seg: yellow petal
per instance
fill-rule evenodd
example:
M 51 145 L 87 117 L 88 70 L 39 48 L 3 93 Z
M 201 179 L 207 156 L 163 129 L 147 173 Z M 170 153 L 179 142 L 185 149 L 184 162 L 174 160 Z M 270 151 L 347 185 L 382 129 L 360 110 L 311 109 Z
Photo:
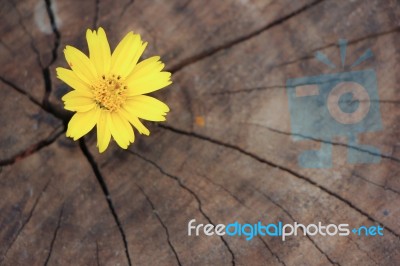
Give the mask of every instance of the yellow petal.
M 125 136 L 129 141 L 131 143 L 133 143 L 135 138 L 134 134 L 133 129 L 128 120 L 124 118 L 124 117 L 119 111 L 114 114 L 117 116 L 118 116 L 119 123 L 118 127 L 120 127 Z
M 154 56 L 152 57 L 142 61 L 135 66 L 132 72 L 129 76 L 129 79 L 134 79 L 142 77 L 140 76 L 145 76 L 149 74 L 151 74 L 151 72 L 155 73 L 159 72 L 164 68 L 164 64 L 160 61 L 159 62 L 160 57 L 158 56 Z
M 158 100 L 154 98 L 147 96 L 142 97 L 137 95 L 136 97 L 129 99 L 125 102 L 124 107 L 128 112 L 130 114 L 137 117 L 148 120 L 153 121 L 166 121 L 165 117 L 166 113 L 170 109 L 165 104 Z
M 71 99 L 70 99 L 65 102 L 66 105 L 73 106 L 78 106 L 94 104 L 96 103 L 90 98 L 84 97 L 76 97 Z
M 65 103 L 64 109 L 71 111 L 78 112 L 85 112 L 89 111 L 94 108 L 97 106 L 95 105 L 97 104 L 93 103 L 82 105 L 76 105 Z
M 63 101 L 67 101 L 76 98 L 86 98 L 93 99 L 93 93 L 90 91 L 78 91 L 74 90 L 66 94 L 61 98 Z
M 143 134 L 149 136 L 150 134 L 150 132 L 142 123 L 137 117 L 130 114 L 129 113 L 128 111 L 123 108 L 121 108 L 120 111 L 119 111 L 122 116 L 126 119 L 138 130 L 140 134 Z
M 98 75 L 100 76 L 104 74 L 108 74 L 110 66 L 111 56 L 110 47 L 107 38 L 103 29 L 99 28 L 97 33 L 88 29 L 86 35 L 89 50 L 90 60 L 95 67 Z
M 131 126 L 128 122 L 127 120 L 120 116 L 118 112 L 114 112 L 109 114 L 110 121 L 109 126 L 110 124 L 110 130 L 113 137 L 117 143 L 121 148 L 126 149 L 130 143 L 134 141 L 134 134 Z
M 170 108 L 163 102 L 153 97 L 145 95 L 138 95 L 128 99 L 128 102 L 134 105 L 137 103 L 141 104 L 145 104 L 150 108 L 153 110 L 155 110 L 166 113 L 170 111 Z
M 111 63 L 111 52 L 109 43 L 105 32 L 103 28 L 100 27 L 98 30 L 97 35 L 98 33 L 98 40 L 100 44 L 100 50 L 102 51 L 103 65 L 103 71 L 104 73 L 108 73 L 110 69 Z
M 92 97 L 92 93 L 90 92 L 71 91 L 62 97 L 62 101 L 63 100 L 65 105 L 65 109 L 72 111 L 84 112 L 88 111 L 96 106 L 96 105 Z
M 140 44 L 139 48 L 138 48 L 134 57 L 131 63 L 131 67 L 132 67 L 128 73 L 128 75 L 130 74 L 136 65 L 138 61 L 142 55 L 148 44 L 147 42 L 142 42 L 141 40 Z M 140 39 L 140 36 L 139 37 Z
M 128 86 L 127 95 L 130 96 L 134 96 L 138 95 L 145 94 L 158 90 L 167 86 L 173 83 L 170 81 L 171 73 L 167 72 L 154 72 L 156 73 L 151 72 L 151 74 L 146 75 L 139 78 L 133 78 L 130 76 L 126 81 Z
M 67 61 L 67 62 L 71 68 L 77 76 L 88 84 L 92 84 L 92 82 L 96 80 L 97 76 L 97 72 L 95 68 L 89 58 L 79 50 L 74 47 L 70 46 L 66 46 L 64 50 L 65 57 Z
M 111 58 L 111 68 L 110 73 L 118 75 L 125 77 L 131 72 L 136 63 L 137 62 L 133 62 L 133 61 L 141 47 L 142 42 L 141 41 L 140 35 L 129 32 L 118 45 L 114 51 Z
M 59 79 L 63 81 L 72 88 L 78 91 L 86 92 L 90 90 L 89 86 L 82 80 L 71 70 L 60 67 L 58 67 L 57 69 L 56 67 L 57 76 Z
M 104 152 L 107 148 L 109 144 L 111 137 L 111 133 L 109 128 L 109 124 L 107 112 L 101 110 L 100 114 L 99 119 L 97 123 L 97 146 L 99 150 L 100 153 Z
M 66 134 L 68 137 L 72 137 L 75 141 L 76 140 L 80 138 L 84 135 L 86 134 L 94 127 L 98 120 L 100 112 L 100 109 L 97 107 L 85 112 L 78 112 L 73 116 L 68 124 L 68 128 Z

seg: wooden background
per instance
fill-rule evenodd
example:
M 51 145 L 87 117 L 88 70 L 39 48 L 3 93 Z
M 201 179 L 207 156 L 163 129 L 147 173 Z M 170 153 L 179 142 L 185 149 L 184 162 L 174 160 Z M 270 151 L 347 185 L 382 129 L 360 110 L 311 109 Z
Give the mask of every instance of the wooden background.
M 242 0 L 208 1 L 171 0 L 167 1 L 121 0 L 64 1 L 60 0 L 0 0 L 0 7 L 0 229 L 0 264 L 7 265 L 339 265 L 400 265 L 400 97 L 399 90 L 400 74 L 400 2 L 396 0 L 298 0 Z M 128 151 L 120 150 L 114 142 L 104 154 L 98 154 L 93 133 L 78 143 L 65 138 L 65 125 L 71 114 L 63 110 L 60 97 L 70 89 L 55 78 L 55 67 L 66 66 L 62 51 L 68 43 L 86 51 L 85 30 L 99 26 L 105 27 L 113 47 L 130 30 L 140 33 L 149 44 L 144 56 L 160 55 L 173 75 L 173 86 L 153 94 L 172 107 L 167 122 L 158 125 L 147 123 L 152 132 L 150 137 L 140 136 Z M 314 58 L 315 51 L 323 51 L 338 65 L 340 61 L 337 44 L 339 38 L 349 39 L 347 62 L 353 62 L 369 47 L 375 55 L 355 69 L 375 68 L 377 75 L 384 131 L 361 134 L 361 141 L 378 147 L 385 154 L 380 164 L 356 165 L 346 163 L 347 139 L 334 139 L 332 169 L 307 169 L 297 166 L 297 156 L 301 151 L 320 146 L 317 139 L 298 142 L 292 141 L 285 83 L 285 79 L 333 72 Z M 346 237 L 301 236 L 288 238 L 284 243 L 277 237 L 258 237 L 248 242 L 242 237 L 188 237 L 187 222 L 195 218 L 198 223 L 264 222 L 347 223 L 353 226 L 381 224 L 385 228 L 383 237 L 365 237 L 353 235 Z

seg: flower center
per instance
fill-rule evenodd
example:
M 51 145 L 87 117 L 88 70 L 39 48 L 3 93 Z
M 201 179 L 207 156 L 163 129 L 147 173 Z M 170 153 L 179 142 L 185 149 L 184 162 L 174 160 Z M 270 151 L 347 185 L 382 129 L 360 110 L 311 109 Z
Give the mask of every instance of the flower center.
M 95 101 L 99 107 L 105 110 L 114 111 L 118 110 L 126 100 L 126 93 L 127 87 L 122 80 L 120 76 L 113 75 L 109 76 L 103 75 L 97 82 L 93 83 L 91 87 L 93 92 Z

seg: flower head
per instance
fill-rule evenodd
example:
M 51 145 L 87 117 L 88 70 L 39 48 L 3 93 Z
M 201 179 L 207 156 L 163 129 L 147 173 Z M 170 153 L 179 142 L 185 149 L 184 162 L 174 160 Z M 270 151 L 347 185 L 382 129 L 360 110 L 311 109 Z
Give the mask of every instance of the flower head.
M 74 111 L 75 113 L 69 123 L 66 135 L 76 140 L 88 133 L 96 126 L 97 130 L 97 144 L 99 152 L 103 152 L 108 146 L 112 136 L 119 146 L 126 149 L 130 143 L 133 143 L 135 138 L 132 126 L 136 128 L 140 134 L 150 135 L 149 131 L 138 118 L 153 121 L 164 121 L 169 108 L 166 104 L 152 97 L 144 95 L 163 88 L 171 83 L 169 72 L 162 71 L 164 65 L 158 56 L 151 57 L 138 63 L 140 57 L 148 44 L 141 40 L 140 35 L 130 32 L 125 36 L 112 53 L 104 30 L 100 27 L 97 32 L 88 29 L 86 35 L 89 51 L 89 57 L 74 47 L 68 45 L 64 50 L 65 58 L 71 69 L 57 68 L 57 77 L 74 89 L 62 97 L 66 110 Z

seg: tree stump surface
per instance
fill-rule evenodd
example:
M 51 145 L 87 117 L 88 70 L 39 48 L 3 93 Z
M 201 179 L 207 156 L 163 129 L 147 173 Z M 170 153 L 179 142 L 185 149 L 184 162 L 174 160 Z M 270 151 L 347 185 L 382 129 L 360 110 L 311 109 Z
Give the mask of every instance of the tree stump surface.
M 122 1 L 3 0 L 0 6 L 0 89 L 0 190 L 1 198 L 0 209 L 0 265 L 350 265 L 398 265 L 400 261 L 400 88 L 400 49 L 400 3 L 396 0 L 338 0 L 263 1 L 259 0 L 196 1 L 181 0 L 161 1 Z M 135 143 L 123 151 L 113 142 L 105 153 L 99 154 L 96 147 L 96 137 L 93 132 L 80 141 L 75 142 L 65 137 L 65 123 L 71 114 L 63 109 L 60 98 L 70 89 L 56 78 L 55 67 L 66 66 L 62 50 L 68 44 L 87 52 L 85 30 L 104 26 L 113 48 L 128 31 L 140 33 L 149 44 L 144 56 L 160 55 L 173 77 L 173 85 L 152 94 L 172 107 L 165 123 L 155 124 L 147 123 L 151 132 L 150 137 L 137 135 Z M 353 149 L 344 138 L 333 139 L 333 167 L 321 169 L 303 168 L 298 165 L 298 155 L 306 149 L 318 149 L 323 141 L 313 138 L 295 142 L 291 132 L 286 79 L 341 72 L 337 42 L 341 37 L 348 40 L 346 63 L 354 62 L 368 47 L 374 55 L 353 70 L 375 69 L 377 79 L 380 109 L 383 131 L 360 133 L 359 141 L 379 148 L 383 155 L 379 164 L 351 164 L 346 161 L 347 151 Z M 244 236 L 188 236 L 188 221 L 196 218 L 196 224 L 258 223 L 287 223 L 318 224 L 380 225 L 384 227 L 384 236 L 369 237 L 352 234 L 348 236 L 290 236 L 283 242 L 280 237 L 258 236 L 247 242 Z M 334 71 L 313 57 L 317 50 L 325 54 L 338 66 Z

